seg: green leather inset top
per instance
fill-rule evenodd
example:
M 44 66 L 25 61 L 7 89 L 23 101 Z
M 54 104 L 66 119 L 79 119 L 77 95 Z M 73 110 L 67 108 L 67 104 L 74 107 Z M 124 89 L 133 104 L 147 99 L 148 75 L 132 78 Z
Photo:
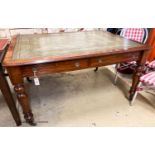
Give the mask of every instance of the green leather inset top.
M 21 35 L 17 36 L 17 39 L 13 55 L 13 60 L 25 59 L 42 58 L 42 57 L 70 55 L 85 53 L 87 54 L 99 51 L 102 52 L 110 52 L 110 50 L 117 50 L 121 49 L 128 50 L 126 49 L 142 46 L 141 44 L 119 37 L 121 36 L 117 36 L 107 33 L 109 32 L 95 31 L 89 31 L 87 32 L 81 32 L 50 34 L 41 34 Z

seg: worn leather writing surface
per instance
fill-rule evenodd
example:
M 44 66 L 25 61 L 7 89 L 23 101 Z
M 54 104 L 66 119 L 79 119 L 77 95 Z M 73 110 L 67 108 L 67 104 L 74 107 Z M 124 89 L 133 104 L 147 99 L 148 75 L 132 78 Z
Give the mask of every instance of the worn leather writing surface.
M 141 44 L 121 38 L 122 37 L 112 35 L 106 32 L 94 31 L 91 31 L 87 32 L 80 32 L 68 33 L 48 34 L 43 34 L 23 35 L 19 35 L 17 38 L 16 44 L 14 50 L 13 56 L 13 60 L 31 59 L 40 57 L 57 56 L 64 56 L 69 55 L 80 54 L 78 55 L 85 53 L 87 54 L 99 51 L 103 52 L 108 51 L 115 50 L 132 48 L 136 47 L 141 46 Z

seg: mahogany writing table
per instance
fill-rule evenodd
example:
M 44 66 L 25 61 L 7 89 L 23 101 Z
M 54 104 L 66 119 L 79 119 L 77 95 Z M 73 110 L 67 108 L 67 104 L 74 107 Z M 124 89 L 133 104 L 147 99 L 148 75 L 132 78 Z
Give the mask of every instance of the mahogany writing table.
M 2 66 L 2 62 L 3 60 L 8 47 L 8 39 L 0 39 L 0 89 L 8 106 L 13 117 L 16 123 L 16 125 L 20 125 L 21 123 L 21 122 L 18 111 L 17 111 L 14 100 L 12 96 L 11 91 L 10 89 L 4 73 L 3 71 L 4 71 Z
M 98 31 L 90 31 L 86 32 L 78 32 L 47 34 L 20 35 L 13 38 L 7 53 L 3 64 L 7 69 L 10 78 L 13 85 L 19 101 L 23 109 L 24 117 L 28 123 L 34 125 L 34 120 L 31 108 L 30 108 L 28 96 L 25 89 L 23 77 L 30 77 L 34 76 L 34 71 L 38 76 L 47 74 L 56 73 L 70 71 L 102 66 L 123 62 L 130 61 L 137 61 L 138 66 L 134 75 L 132 85 L 130 91 L 130 95 L 129 100 L 131 100 L 135 92 L 136 87 L 139 81 L 139 78 L 143 70 L 147 55 L 150 48 L 149 46 L 137 43 L 112 34 L 108 32 Z

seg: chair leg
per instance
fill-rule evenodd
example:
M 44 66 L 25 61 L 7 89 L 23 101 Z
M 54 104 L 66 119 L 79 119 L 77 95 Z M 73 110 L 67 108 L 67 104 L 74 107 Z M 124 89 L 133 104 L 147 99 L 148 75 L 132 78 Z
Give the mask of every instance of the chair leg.
M 118 72 L 117 69 L 119 66 L 119 64 L 116 64 L 115 71 L 115 75 L 114 82 L 115 86 L 117 81 L 118 76 Z
M 96 67 L 94 71 L 97 72 L 98 71 L 98 67 Z
M 137 96 L 138 92 L 138 90 L 136 90 L 136 91 L 131 101 L 130 102 L 130 106 L 132 106 Z M 137 87 L 137 89 L 141 86 L 142 83 L 140 82 Z
M 129 104 L 131 106 L 132 106 L 137 96 L 138 92 L 139 91 L 136 91 L 132 99 Z
M 115 86 L 117 81 L 118 75 L 118 71 L 116 71 L 114 81 Z

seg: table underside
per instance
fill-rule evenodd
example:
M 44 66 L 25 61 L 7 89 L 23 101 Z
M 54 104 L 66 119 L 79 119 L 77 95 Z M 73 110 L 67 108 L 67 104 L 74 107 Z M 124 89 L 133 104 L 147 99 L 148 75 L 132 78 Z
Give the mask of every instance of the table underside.
M 12 58 L 12 60 L 17 60 L 30 59 L 41 58 L 58 56 L 70 56 L 88 54 L 92 54 L 96 52 L 105 52 L 113 50 L 127 50 L 130 48 L 138 47 L 142 46 L 141 44 L 122 38 L 118 36 L 112 35 L 110 33 L 99 31 L 90 31 L 88 32 L 65 33 L 51 34 L 41 34 L 25 35 L 21 35 L 17 36 L 16 44 L 14 50 Z

